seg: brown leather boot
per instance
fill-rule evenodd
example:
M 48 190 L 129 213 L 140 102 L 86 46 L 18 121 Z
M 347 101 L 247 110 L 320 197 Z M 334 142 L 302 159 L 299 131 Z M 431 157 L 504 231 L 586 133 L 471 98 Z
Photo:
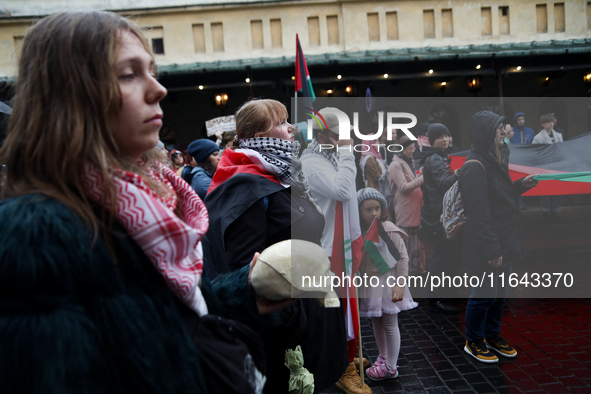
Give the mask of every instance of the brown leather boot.
M 363 366 L 364 370 L 365 370 L 371 366 L 371 365 L 368 359 L 364 357 L 363 360 Z M 355 365 L 358 372 L 359 372 L 359 358 L 355 356 L 354 361 Z
M 335 384 L 338 389 L 347 394 L 373 394 L 371 389 L 366 383 L 363 389 L 361 387 L 361 381 L 360 377 L 357 373 L 357 369 L 355 366 L 355 362 L 351 362 L 347 368 L 344 374 Z

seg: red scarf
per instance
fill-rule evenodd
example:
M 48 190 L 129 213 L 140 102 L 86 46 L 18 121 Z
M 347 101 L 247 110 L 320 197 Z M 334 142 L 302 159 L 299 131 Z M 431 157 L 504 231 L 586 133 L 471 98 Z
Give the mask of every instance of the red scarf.
M 207 231 L 209 224 L 208 214 L 204 204 L 192 188 L 170 169 L 159 163 L 157 170 L 146 168 L 148 175 L 176 192 L 167 197 L 161 197 L 147 185 L 140 175 L 119 169 L 111 170 L 117 193 L 117 199 L 115 203 L 115 218 L 142 249 L 159 272 L 165 279 L 169 288 L 192 309 L 201 315 L 207 314 L 207 306 L 200 290 L 199 283 L 203 268 L 203 254 L 200 241 Z M 108 195 L 105 202 L 104 180 L 101 172 L 93 165 L 87 164 L 85 168 L 85 187 L 87 195 L 91 201 L 110 209 L 113 203 Z M 179 219 L 173 212 L 178 204 L 184 220 Z

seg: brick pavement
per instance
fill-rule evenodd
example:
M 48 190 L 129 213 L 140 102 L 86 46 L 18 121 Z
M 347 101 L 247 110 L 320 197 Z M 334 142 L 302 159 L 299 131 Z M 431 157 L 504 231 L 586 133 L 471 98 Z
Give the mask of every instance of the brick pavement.
M 466 300 L 460 302 L 461 312 L 457 315 L 445 315 L 429 312 L 427 300 L 419 300 L 419 308 L 398 315 L 402 339 L 398 378 L 379 382 L 366 381 L 375 394 L 388 393 L 542 393 L 591 393 L 591 299 L 511 299 L 507 302 L 501 334 L 517 347 L 518 355 L 515 359 L 500 358 L 499 363 L 493 364 L 480 363 L 464 353 L 464 315 Z M 369 319 L 362 319 L 362 335 L 364 353 L 373 363 L 379 354 Z M 334 386 L 323 393 L 340 393 Z

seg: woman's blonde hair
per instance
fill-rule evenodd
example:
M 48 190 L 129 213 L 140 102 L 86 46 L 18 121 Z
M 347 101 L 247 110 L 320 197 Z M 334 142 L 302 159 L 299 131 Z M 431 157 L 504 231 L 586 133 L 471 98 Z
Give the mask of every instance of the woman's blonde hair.
M 122 100 L 114 67 L 123 31 L 136 35 L 150 54 L 150 49 L 140 28 L 132 22 L 113 13 L 96 11 L 54 14 L 39 21 L 25 36 L 21 55 L 13 109 L 4 146 L 0 150 L 0 163 L 7 164 L 7 178 L 2 197 L 11 197 L 33 193 L 41 193 L 61 201 L 97 231 L 102 222 L 93 214 L 93 207 L 85 195 L 83 183 L 84 167 L 87 162 L 94 164 L 103 174 L 106 190 L 104 197 L 116 198 L 115 187 L 109 175 L 109 168 L 118 167 L 138 172 L 138 168 L 121 157 L 112 134 L 112 125 L 121 112 Z
M 235 114 L 236 120 L 236 136 L 233 141 L 231 148 L 237 148 L 239 145 L 239 141 L 250 138 L 254 138 L 256 134 L 266 134 L 288 117 L 288 113 L 285 105 L 278 101 L 270 99 L 255 99 L 247 102 L 242 105 Z

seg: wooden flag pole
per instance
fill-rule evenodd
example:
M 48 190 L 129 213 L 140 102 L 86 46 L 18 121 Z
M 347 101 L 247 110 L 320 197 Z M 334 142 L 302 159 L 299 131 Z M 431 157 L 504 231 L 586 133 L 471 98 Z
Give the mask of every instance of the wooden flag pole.
M 295 91 L 295 109 L 294 120 L 294 124 L 296 124 L 297 126 L 298 120 L 297 122 L 298 117 L 297 102 L 298 93 L 299 92 Z
M 359 302 L 358 291 L 357 287 L 355 287 L 356 303 L 358 319 L 358 324 L 359 328 L 358 335 L 359 359 L 360 378 L 361 382 L 361 389 L 365 389 L 364 374 L 364 369 L 362 351 L 361 327 L 360 321 L 359 308 Z

